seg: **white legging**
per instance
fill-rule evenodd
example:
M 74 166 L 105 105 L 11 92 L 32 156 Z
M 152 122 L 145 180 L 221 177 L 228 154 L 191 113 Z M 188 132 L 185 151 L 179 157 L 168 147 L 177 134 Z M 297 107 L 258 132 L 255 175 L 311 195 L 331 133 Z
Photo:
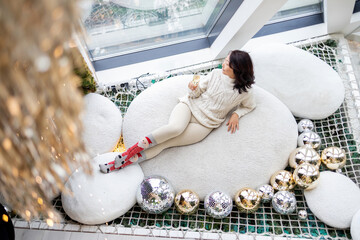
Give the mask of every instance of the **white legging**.
M 150 159 L 154 157 L 160 153 L 164 149 L 176 146 L 182 146 L 192 144 L 200 141 L 206 137 L 213 129 L 206 127 L 198 122 L 192 114 L 190 108 L 184 103 L 179 102 L 175 107 L 171 113 L 168 124 L 159 128 L 155 130 L 151 133 L 155 140 L 157 145 L 148 149 L 144 151 L 146 159 Z

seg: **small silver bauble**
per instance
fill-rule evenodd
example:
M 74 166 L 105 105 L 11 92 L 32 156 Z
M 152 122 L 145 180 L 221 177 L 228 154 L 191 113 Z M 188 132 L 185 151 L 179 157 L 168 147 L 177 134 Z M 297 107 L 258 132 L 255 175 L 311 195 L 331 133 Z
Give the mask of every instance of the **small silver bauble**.
M 274 194 L 274 190 L 272 186 L 267 184 L 265 185 L 264 185 L 258 188 L 258 191 L 261 198 L 261 201 L 264 203 L 271 201 L 272 198 Z
M 297 185 L 302 188 L 308 190 L 310 190 L 316 187 L 319 181 L 320 173 L 319 168 L 313 165 L 306 163 L 304 163 L 300 165 L 294 170 L 293 177 Z
M 298 218 L 301 220 L 306 220 L 307 219 L 307 215 L 308 215 L 306 210 L 299 210 L 298 213 Z
M 308 119 L 301 119 L 303 120 L 299 121 L 298 126 L 298 132 L 301 133 L 305 132 L 306 131 L 313 131 L 314 129 L 314 125 L 312 121 Z
M 286 191 L 278 191 L 274 196 L 272 199 L 272 205 L 276 212 L 277 212 L 280 214 L 290 214 L 294 212 L 296 208 L 296 199 L 294 193 L 293 193 Z
M 299 135 L 297 141 L 299 147 L 306 145 L 307 145 L 315 149 L 316 150 L 320 147 L 321 143 L 321 139 L 319 135 L 317 133 L 310 131 L 306 131 Z
M 205 211 L 211 216 L 215 218 L 220 219 L 226 217 L 230 214 L 233 207 L 233 202 L 230 196 L 227 194 L 223 192 L 219 191 L 214 191 L 209 194 L 205 197 L 204 202 Z
M 296 168 L 297 167 L 301 164 L 304 163 L 308 163 L 318 167 L 321 165 L 321 160 L 320 156 L 317 152 L 317 151 L 313 149 L 313 148 L 306 145 L 304 146 L 296 148 L 290 155 L 289 158 L 289 164 L 292 168 Z
M 158 214 L 162 213 L 169 209 L 172 205 L 174 201 L 175 192 L 174 192 L 173 188 L 166 178 L 158 176 L 149 176 L 144 179 L 138 188 L 136 196 L 137 202 L 141 208 L 145 211 L 149 213 Z

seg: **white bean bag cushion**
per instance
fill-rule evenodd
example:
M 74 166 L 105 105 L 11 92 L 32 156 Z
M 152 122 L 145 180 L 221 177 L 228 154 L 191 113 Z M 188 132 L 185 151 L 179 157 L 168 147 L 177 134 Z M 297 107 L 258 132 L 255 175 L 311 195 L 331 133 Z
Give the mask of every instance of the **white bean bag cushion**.
M 353 216 L 351 224 L 351 235 L 353 240 L 360 240 L 360 210 L 358 210 L 356 214 Z
M 342 174 L 326 171 L 325 172 L 321 172 L 318 185 L 315 189 L 304 191 L 305 198 L 310 209 L 314 214 L 318 218 L 326 224 L 333 227 L 342 229 L 350 227 L 351 221 L 356 212 L 360 209 L 360 188 L 350 179 Z
M 198 193 L 202 200 L 210 192 L 217 190 L 222 190 L 234 196 L 238 190 L 244 187 L 256 188 L 268 182 L 273 173 L 287 166 L 288 156 L 296 148 L 297 140 L 297 125 L 295 119 L 285 105 L 272 95 L 259 87 L 255 87 L 255 92 L 257 107 L 250 113 L 240 118 L 239 129 L 234 135 L 227 132 L 226 120 L 219 128 L 214 130 L 202 141 L 192 145 L 167 149 L 154 158 L 141 163 L 145 175 L 160 175 L 166 177 L 173 185 L 176 192 L 184 189 L 190 189 Z M 150 133 L 155 129 L 166 124 L 173 108 L 178 102 L 178 98 L 186 94 L 188 82 L 192 79 L 191 75 L 170 78 L 155 84 L 140 94 L 131 104 L 124 119 L 124 127 L 123 131 L 125 144 L 128 147 L 134 144 L 142 137 Z
M 268 91 L 280 99 L 290 110 L 297 117 L 313 119 L 322 119 L 328 117 L 336 111 L 342 103 L 344 99 L 344 87 L 341 79 L 335 70 L 323 61 L 310 53 L 296 47 L 290 45 L 280 44 L 269 44 L 250 49 L 245 49 L 249 52 L 254 64 L 255 80 L 257 85 Z
M 86 148 L 88 152 L 91 157 L 112 151 L 116 145 L 119 139 L 121 134 L 122 120 L 121 112 L 112 101 L 105 97 L 101 95 L 93 93 L 89 93 L 84 98 L 84 109 L 83 124 L 84 128 L 83 135 L 83 139 Z
M 139 185 L 142 181 L 144 176 L 139 164 L 134 164 L 120 171 L 109 174 L 100 173 L 98 165 L 101 163 L 106 163 L 113 160 L 119 153 L 112 152 L 98 156 L 91 161 L 94 170 L 92 176 L 86 175 L 82 169 L 75 170 L 67 182 L 65 186 L 72 191 L 72 195 L 62 193 L 61 198 L 63 207 L 67 215 L 74 220 L 84 224 L 101 224 L 112 220 L 126 213 L 136 202 L 136 192 Z

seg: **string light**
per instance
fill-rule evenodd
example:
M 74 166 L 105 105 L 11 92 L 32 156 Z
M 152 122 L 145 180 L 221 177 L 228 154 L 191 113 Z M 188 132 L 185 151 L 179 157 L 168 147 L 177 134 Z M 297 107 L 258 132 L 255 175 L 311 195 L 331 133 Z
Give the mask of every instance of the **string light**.
M 54 225 L 54 221 L 51 219 L 47 219 L 46 222 L 48 226 L 52 227 Z
M 9 219 L 7 215 L 5 214 L 2 215 L 2 219 L 4 222 L 8 222 Z

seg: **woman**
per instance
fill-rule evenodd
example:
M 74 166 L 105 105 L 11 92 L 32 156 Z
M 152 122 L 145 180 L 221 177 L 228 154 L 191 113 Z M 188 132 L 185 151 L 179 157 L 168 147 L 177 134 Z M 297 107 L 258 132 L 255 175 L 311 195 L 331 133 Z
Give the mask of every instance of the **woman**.
M 106 173 L 123 168 L 133 163 L 153 158 L 163 150 L 170 147 L 188 145 L 198 142 L 205 138 L 213 129 L 219 127 L 225 120 L 227 115 L 233 108 L 238 107 L 232 114 L 227 124 L 228 128 L 228 132 L 235 133 L 239 128 L 239 118 L 253 110 L 255 107 L 255 103 L 251 87 L 254 82 L 254 78 L 253 65 L 249 54 L 243 51 L 235 50 L 230 53 L 225 59 L 222 65 L 222 69 L 215 69 L 197 84 L 193 80 L 188 84 L 189 92 L 185 97 L 179 99 L 180 101 L 173 110 L 170 116 L 168 124 L 155 130 L 150 134 L 146 136 L 137 143 L 116 157 L 114 161 L 104 164 L 99 164 L 101 172 Z

